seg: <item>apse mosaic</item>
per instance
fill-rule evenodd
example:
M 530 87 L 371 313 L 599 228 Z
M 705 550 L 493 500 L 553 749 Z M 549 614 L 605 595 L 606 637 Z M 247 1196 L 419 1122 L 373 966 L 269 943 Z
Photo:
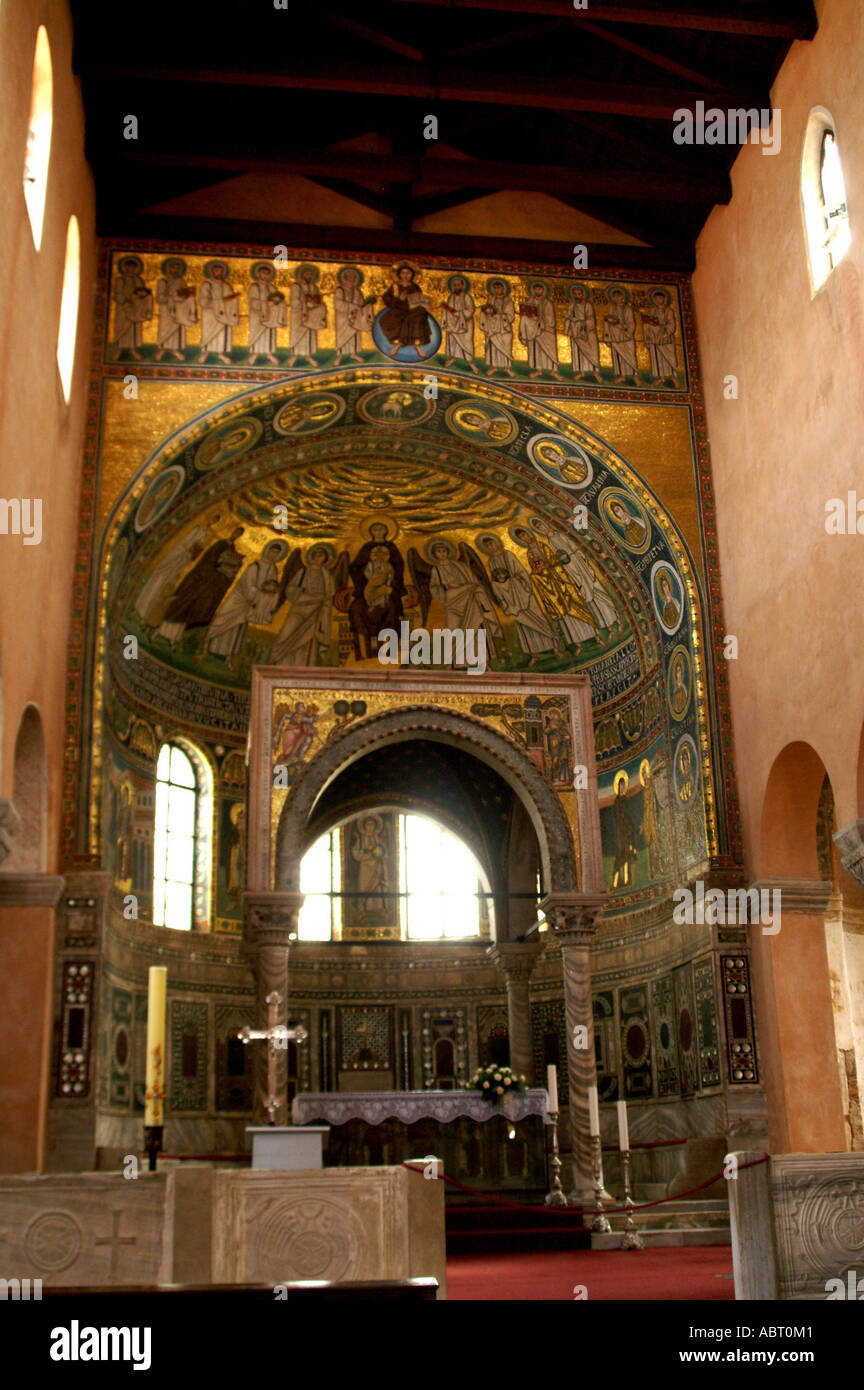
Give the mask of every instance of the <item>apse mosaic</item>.
M 624 908 L 708 856 L 729 863 L 739 852 L 723 672 L 706 660 L 717 640 L 719 594 L 700 400 L 693 374 L 692 306 L 682 277 L 565 276 L 544 267 L 522 273 L 493 263 L 393 265 L 389 259 L 292 255 L 277 263 L 227 250 L 212 256 L 131 247 L 104 250 L 97 308 L 105 320 L 91 396 L 81 547 L 92 567 L 89 610 L 75 606 L 67 786 L 63 831 L 68 850 L 112 869 L 117 887 L 148 901 L 154 760 L 162 738 L 180 733 L 197 742 L 213 772 L 212 899 L 200 912 L 218 930 L 239 931 L 246 866 L 245 764 L 252 670 L 258 665 L 386 670 L 377 659 L 381 630 L 483 629 L 489 673 L 586 673 L 592 684 L 606 886 Z M 319 747 L 328 730 L 321 710 L 288 711 L 283 732 L 292 763 Z M 542 710 L 539 741 L 562 787 L 567 760 L 550 713 Z M 641 472 L 615 449 L 616 434 L 638 446 Z
M 675 391 L 687 386 L 678 285 L 608 278 L 454 271 L 439 262 L 362 263 L 290 258 L 286 247 L 270 260 L 228 255 L 222 257 L 116 252 L 112 256 L 104 361 L 121 364 L 162 364 L 186 370 L 207 366 L 237 370 L 256 367 L 301 372 L 370 362 L 442 367 L 470 375 L 489 374 L 504 379 Z

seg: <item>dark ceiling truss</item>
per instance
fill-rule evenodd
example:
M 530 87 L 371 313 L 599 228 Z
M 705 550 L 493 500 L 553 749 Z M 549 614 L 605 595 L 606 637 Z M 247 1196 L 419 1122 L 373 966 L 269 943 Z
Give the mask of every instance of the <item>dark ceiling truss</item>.
M 589 264 L 689 269 L 697 237 L 713 205 L 729 201 L 735 147 L 677 146 L 672 139 L 674 113 L 696 106 L 769 111 L 769 89 L 792 41 L 811 39 L 817 25 L 812 0 L 728 0 L 724 3 L 594 0 L 581 12 L 568 0 L 375 0 L 291 8 L 291 18 L 264 7 L 246 13 L 246 26 L 219 24 L 211 5 L 199 27 L 176 26 L 176 2 L 150 0 L 147 31 L 119 52 L 107 8 L 90 0 L 72 0 L 76 69 L 81 76 L 87 119 L 87 152 L 95 170 L 99 232 L 171 240 L 192 241 L 307 245 L 570 264 L 572 247 L 545 236 L 516 235 L 503 223 L 492 236 L 459 235 L 459 207 L 496 193 L 553 200 L 646 244 L 641 246 L 590 243 Z M 176 217 L 152 209 L 245 174 L 301 177 L 378 215 L 379 229 L 303 222 L 301 202 L 291 227 L 232 216 Z M 421 218 L 449 211 L 451 231 L 434 233 L 417 226 Z M 139 139 L 123 140 L 121 123 L 128 112 L 138 116 Z M 431 113 L 438 121 L 438 142 L 423 139 L 424 120 Z

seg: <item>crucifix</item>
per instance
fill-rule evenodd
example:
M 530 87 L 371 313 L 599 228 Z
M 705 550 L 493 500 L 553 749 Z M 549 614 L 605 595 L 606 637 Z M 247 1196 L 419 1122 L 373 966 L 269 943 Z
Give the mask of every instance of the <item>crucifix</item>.
M 278 1106 L 277 1089 L 277 1051 L 286 1050 L 289 1042 L 303 1043 L 309 1037 L 306 1029 L 301 1026 L 291 1027 L 277 1023 L 278 1011 L 283 1001 L 281 994 L 274 990 L 265 997 L 268 1008 L 268 1027 L 264 1029 L 252 1029 L 247 1025 L 237 1031 L 236 1036 L 245 1044 L 256 1041 L 266 1040 L 268 1045 L 268 1093 L 266 1107 L 269 1125 L 275 1125 L 275 1114 Z

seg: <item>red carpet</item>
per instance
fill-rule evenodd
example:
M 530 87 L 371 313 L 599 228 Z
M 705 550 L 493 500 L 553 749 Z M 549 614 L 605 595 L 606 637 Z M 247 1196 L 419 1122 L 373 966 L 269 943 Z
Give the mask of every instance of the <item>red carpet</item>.
M 731 1247 L 727 1246 L 661 1247 L 637 1252 L 609 1251 L 556 1251 L 491 1255 L 458 1255 L 447 1257 L 448 1299 L 455 1301 L 498 1301 L 503 1300 L 572 1301 L 574 1285 L 584 1285 L 589 1301 L 621 1300 L 636 1301 L 710 1301 L 734 1299 Z

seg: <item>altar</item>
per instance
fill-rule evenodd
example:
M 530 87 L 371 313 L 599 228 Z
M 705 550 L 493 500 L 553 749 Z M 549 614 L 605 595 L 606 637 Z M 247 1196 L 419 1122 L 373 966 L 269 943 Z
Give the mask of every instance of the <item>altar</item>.
M 292 1119 L 296 1125 L 325 1124 L 331 1126 L 324 1150 L 324 1168 L 398 1163 L 431 1155 L 443 1160 L 445 1173 L 482 1190 L 508 1189 L 547 1190 L 546 1127 L 549 1123 L 547 1091 L 539 1088 L 508 1096 L 500 1106 L 490 1105 L 478 1090 L 449 1090 L 300 1093 L 293 1100 Z

